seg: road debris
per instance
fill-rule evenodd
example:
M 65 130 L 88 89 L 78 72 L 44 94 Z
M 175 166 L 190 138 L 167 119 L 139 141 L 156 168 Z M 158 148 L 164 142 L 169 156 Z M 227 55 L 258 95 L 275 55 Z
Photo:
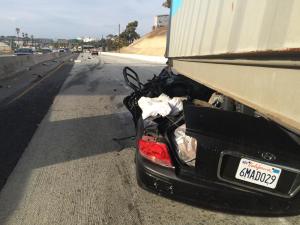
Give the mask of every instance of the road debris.
M 182 102 L 182 98 L 177 97 L 171 98 L 165 94 L 161 94 L 159 97 L 155 98 L 142 97 L 138 100 L 138 104 L 139 106 L 142 110 L 142 115 L 143 119 L 145 119 L 149 117 L 155 117 L 159 115 L 163 117 L 164 117 L 168 115 L 175 115 L 182 111 L 183 107 Z

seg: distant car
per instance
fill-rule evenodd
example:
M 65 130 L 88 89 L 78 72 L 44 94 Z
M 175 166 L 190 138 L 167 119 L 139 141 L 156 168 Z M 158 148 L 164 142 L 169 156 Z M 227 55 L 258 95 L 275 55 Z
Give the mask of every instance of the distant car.
M 41 51 L 43 54 L 51 53 L 53 51 L 49 48 L 42 48 Z
M 26 55 L 32 55 L 33 54 L 33 50 L 29 48 L 20 48 L 15 51 L 15 55 L 19 56 Z
M 99 54 L 97 49 L 92 49 L 91 52 L 92 55 L 99 55 Z
M 66 50 L 64 49 L 59 49 L 59 52 L 62 53 L 62 52 L 66 52 Z

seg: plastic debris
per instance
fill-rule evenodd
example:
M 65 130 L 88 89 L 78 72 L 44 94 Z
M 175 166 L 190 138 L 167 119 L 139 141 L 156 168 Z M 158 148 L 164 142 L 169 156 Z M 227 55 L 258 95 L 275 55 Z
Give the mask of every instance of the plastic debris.
M 184 124 L 180 126 L 174 131 L 174 138 L 176 145 L 178 153 L 178 155 L 182 161 L 183 161 L 190 166 L 195 166 L 195 162 L 197 149 L 197 140 L 194 138 L 187 135 L 186 134 L 186 125 Z

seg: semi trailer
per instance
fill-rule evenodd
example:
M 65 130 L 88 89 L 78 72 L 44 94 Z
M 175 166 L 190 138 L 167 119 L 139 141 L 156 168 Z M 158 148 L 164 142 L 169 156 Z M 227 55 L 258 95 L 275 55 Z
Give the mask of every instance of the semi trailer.
M 264 114 L 278 123 L 299 132 L 300 128 L 300 106 L 299 102 L 300 90 L 299 62 L 300 50 L 300 27 L 298 23 L 300 19 L 298 12 L 300 8 L 300 2 L 291 0 L 284 1 L 256 0 L 249 1 L 237 0 L 218 0 L 214 1 L 204 0 L 174 0 L 172 6 L 166 54 L 170 61 L 172 67 L 180 73 L 193 79 Z

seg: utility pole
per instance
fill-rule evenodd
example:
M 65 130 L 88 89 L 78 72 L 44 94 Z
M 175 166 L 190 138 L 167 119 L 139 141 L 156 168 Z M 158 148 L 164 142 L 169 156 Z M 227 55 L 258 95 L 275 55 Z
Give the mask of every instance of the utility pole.
M 120 32 L 121 26 L 119 23 L 118 30 L 118 47 L 119 51 L 118 51 L 120 54 Z

